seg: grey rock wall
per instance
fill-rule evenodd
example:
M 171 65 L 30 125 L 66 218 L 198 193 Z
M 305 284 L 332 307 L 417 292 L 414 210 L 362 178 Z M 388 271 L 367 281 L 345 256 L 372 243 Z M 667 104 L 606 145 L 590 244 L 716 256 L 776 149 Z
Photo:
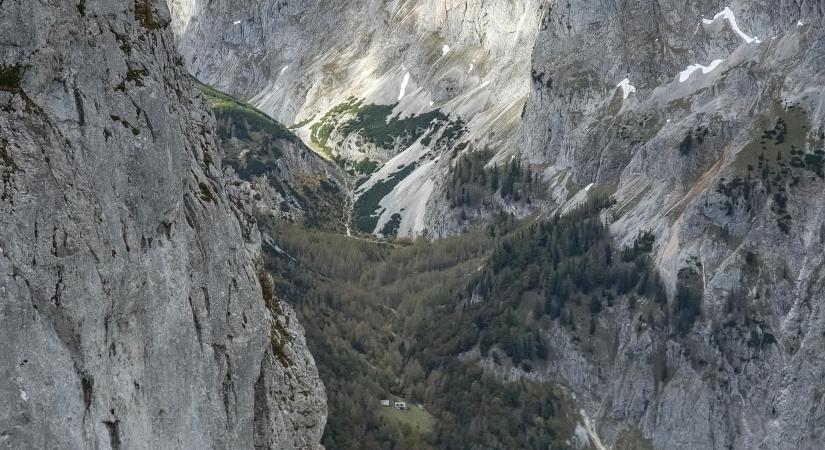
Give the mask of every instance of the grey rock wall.
M 819 2 L 635 2 L 558 3 L 545 17 L 533 55 L 534 89 L 525 111 L 523 151 L 528 159 L 549 164 L 553 177 L 571 176 L 581 186 L 592 183 L 613 194 L 618 203 L 604 215 L 620 245 L 630 244 L 642 229 L 656 233 L 656 261 L 671 293 L 671 315 L 679 294 L 679 273 L 687 269 L 697 274 L 703 294 L 700 318 L 688 333 L 653 331 L 649 318 L 624 312 L 602 320 L 609 333 L 599 340 L 610 352 L 577 343 L 564 330 L 548 330 L 548 337 L 562 357 L 542 375 L 517 373 L 496 367 L 505 376 L 562 380 L 578 392 L 606 442 L 615 442 L 630 426 L 639 428 L 656 448 L 821 448 L 823 444 L 822 362 L 818 355 L 825 349 L 822 286 L 822 178 L 793 160 L 789 152 L 809 154 L 825 150 L 822 124 L 825 117 L 823 5 Z M 743 33 L 759 40 L 747 43 L 725 19 L 704 23 L 729 5 Z M 764 133 L 775 128 L 780 117 L 791 125 L 778 153 L 775 138 Z M 707 66 L 715 59 L 723 60 L 712 72 L 697 71 L 682 82 L 678 74 L 693 63 Z M 626 97 L 617 83 L 626 78 L 638 89 Z M 748 187 L 730 189 L 735 181 Z
M 0 447 L 18 448 L 316 448 L 326 420 L 324 391 L 294 315 L 271 295 L 271 283 L 259 267 L 260 238 L 245 205 L 234 198 L 231 179 L 221 169 L 222 152 L 215 144 L 213 116 L 191 83 L 174 44 L 165 2 L 94 0 L 69 1 L 5 0 L 0 3 L 0 164 L 3 183 L 0 205 L 0 330 Z

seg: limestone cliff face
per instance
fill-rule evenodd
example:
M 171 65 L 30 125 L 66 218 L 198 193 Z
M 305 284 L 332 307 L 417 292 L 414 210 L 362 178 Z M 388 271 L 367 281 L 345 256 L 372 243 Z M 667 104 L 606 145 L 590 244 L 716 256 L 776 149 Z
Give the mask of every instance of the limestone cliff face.
M 273 298 L 271 282 L 259 267 L 260 237 L 244 205 L 233 195 L 233 181 L 221 169 L 222 151 L 215 145 L 213 115 L 192 85 L 176 51 L 166 4 L 147 0 L 47 2 L 36 0 L 7 0 L 0 3 L 0 168 L 3 179 L 0 220 L 0 344 L 5 352 L 0 364 L 0 444 L 10 448 L 316 448 L 326 419 L 324 392 L 299 326 L 289 308 Z
M 181 49 L 196 77 L 245 99 L 283 123 L 300 125 L 296 131 L 310 144 L 348 160 L 374 159 L 384 165 L 354 196 L 356 200 L 371 188 L 414 163 L 418 166 L 374 206 L 378 221 L 367 232 L 378 231 L 395 214 L 401 215 L 400 235 L 420 234 L 426 230 L 435 236 L 457 231 L 456 224 L 441 214 L 428 214 L 444 203 L 441 189 L 456 147 L 480 149 L 489 146 L 501 152 L 498 161 L 515 154 L 521 131 L 520 118 L 530 90 L 529 66 L 532 48 L 545 7 L 541 0 L 494 1 L 468 0 L 373 0 L 357 2 L 296 0 L 288 2 L 169 0 Z M 382 118 L 407 118 L 410 130 L 421 127 L 421 133 L 401 133 L 390 128 L 375 131 L 372 141 L 351 130 L 362 126 L 355 115 L 371 105 L 389 106 Z
M 173 27 L 181 42 L 181 50 L 197 77 L 230 93 L 253 99 L 253 103 L 282 123 L 291 124 L 321 113 L 351 96 L 392 104 L 403 96 L 402 108 L 409 112 L 437 108 L 460 112 L 465 119 L 494 107 L 500 108 L 499 115 L 510 103 L 517 104 L 517 116 L 528 92 L 528 82 L 521 72 L 528 67 L 531 51 L 544 7 L 538 0 L 522 0 L 502 2 L 443 0 L 371 0 L 360 2 L 344 2 L 333 0 L 299 0 L 287 2 L 168 0 L 173 16 Z M 452 100 L 462 98 L 463 106 Z
M 825 102 L 823 9 L 820 2 L 753 1 L 741 2 L 689 1 L 691 2 L 628 2 L 572 2 L 549 9 L 534 49 L 532 74 L 536 81 L 525 112 L 523 150 L 527 159 L 549 164 L 547 175 L 555 187 L 574 186 L 559 196 L 561 202 L 580 202 L 579 186 L 592 185 L 612 194 L 617 202 L 604 217 L 618 241 L 628 245 L 643 229 L 656 234 L 656 259 L 677 309 L 686 285 L 694 285 L 702 294 L 700 317 L 689 332 L 659 334 L 649 330 L 645 319 L 624 312 L 604 322 L 616 332 L 608 339 L 616 352 L 590 354 L 558 330 L 548 330 L 548 336 L 566 356 L 547 374 L 550 379 L 560 379 L 584 393 L 606 442 L 616 441 L 626 423 L 636 424 L 657 448 L 820 448 L 825 438 L 818 430 L 825 415 L 818 381 L 825 369 L 816 355 L 823 351 L 822 268 L 823 171 Z

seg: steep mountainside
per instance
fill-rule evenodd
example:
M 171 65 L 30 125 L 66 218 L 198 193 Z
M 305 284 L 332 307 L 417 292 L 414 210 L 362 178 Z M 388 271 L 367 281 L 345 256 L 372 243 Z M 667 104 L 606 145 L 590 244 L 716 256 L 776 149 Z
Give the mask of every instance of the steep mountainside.
M 232 167 L 244 182 L 239 190 L 246 198 L 264 217 L 276 217 L 302 224 L 308 228 L 318 228 L 341 231 L 346 229 L 346 177 L 339 167 L 312 151 L 295 135 L 279 123 L 257 109 L 226 94 L 198 82 L 197 86 L 208 98 L 217 120 L 217 136 L 225 152 L 224 163 Z
M 472 222 L 467 216 L 487 215 L 506 201 L 493 201 L 458 210 L 443 196 L 448 168 L 463 149 L 493 147 L 500 162 L 516 152 L 520 129 L 520 119 L 530 88 L 530 56 L 544 9 L 538 0 L 521 0 L 500 2 L 440 0 L 340 2 L 336 0 L 276 2 L 169 0 L 183 53 L 199 80 L 247 100 L 282 123 L 297 124 L 297 132 L 318 151 L 341 159 L 364 179 L 355 191 L 356 209 L 353 225 L 361 231 L 378 233 L 397 215 L 399 234 L 446 234 Z
M 308 143 L 352 170 L 357 162 L 369 168 L 355 191 L 352 221 L 362 231 L 386 235 L 449 235 L 480 224 L 502 209 L 538 225 L 595 205 L 611 239 L 589 225 L 583 235 L 595 234 L 604 254 L 593 251 L 593 240 L 543 224 L 515 234 L 483 262 L 479 271 L 492 274 L 470 281 L 470 295 L 454 293 L 445 308 L 480 318 L 459 332 L 461 344 L 449 349 L 501 380 L 561 385 L 573 392 L 589 430 L 609 446 L 643 441 L 656 448 L 822 448 L 822 435 L 825 326 L 823 284 L 825 217 L 825 35 L 823 2 L 799 0 L 715 1 L 501 1 L 239 2 L 171 0 L 184 53 L 196 74 L 290 123 Z M 481 333 L 495 319 L 533 335 L 498 333 L 493 339 Z M 646 261 L 638 252 L 649 255 L 659 287 L 649 291 Z M 422 364 L 425 378 L 443 376 L 440 366 Z M 426 357 L 409 350 L 402 372 Z M 508 301 L 513 312 L 484 315 Z M 547 352 L 532 352 L 530 342 L 542 342 Z M 604 278 L 609 268 L 620 281 Z M 340 297 L 359 299 L 342 289 Z
M 535 86 L 525 113 L 525 158 L 552 164 L 549 175 L 557 187 L 569 177 L 581 185 L 609 186 L 617 203 L 604 214 L 615 237 L 627 245 L 644 229 L 656 235 L 656 261 L 676 308 L 694 296 L 696 320 L 681 336 L 660 336 L 645 343 L 630 335 L 620 339 L 621 353 L 585 368 L 580 365 L 560 370 L 567 383 L 594 392 L 589 404 L 609 423 L 615 419 L 636 421 L 659 449 L 688 444 L 698 448 L 819 447 L 823 437 L 814 431 L 824 414 L 817 382 L 825 369 L 817 356 L 823 351 L 822 279 L 823 165 L 825 154 L 825 99 L 823 10 L 820 2 L 740 2 L 671 2 L 652 9 L 644 2 L 630 2 L 620 7 L 582 2 L 554 8 L 545 19 L 534 53 L 534 72 L 546 80 Z M 668 366 L 675 374 L 665 387 L 639 385 L 644 367 L 633 363 L 656 348 L 664 349 Z M 696 419 L 697 408 L 703 410 L 702 421 Z
M 0 224 L 0 342 L 5 356 L 0 360 L 0 444 L 15 448 L 317 448 L 326 417 L 325 394 L 293 311 L 274 297 L 272 281 L 262 268 L 259 234 L 248 206 L 237 198 L 234 179 L 221 168 L 222 150 L 216 145 L 214 117 L 191 82 L 175 47 L 166 3 L 143 0 L 69 1 L 7 0 L 0 2 L 0 169 L 2 180 Z

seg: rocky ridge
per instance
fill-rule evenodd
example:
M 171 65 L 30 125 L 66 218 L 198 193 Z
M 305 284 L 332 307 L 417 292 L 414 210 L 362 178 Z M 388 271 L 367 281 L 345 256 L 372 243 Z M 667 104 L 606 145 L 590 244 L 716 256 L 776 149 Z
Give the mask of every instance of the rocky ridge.
M 347 188 L 345 175 L 339 167 L 311 150 L 292 132 L 256 108 L 201 83 L 195 82 L 199 89 L 207 96 L 217 120 L 216 134 L 225 153 L 223 163 L 233 169 L 238 176 L 237 189 L 247 203 L 255 206 L 256 214 L 267 219 L 274 217 L 305 225 L 309 228 L 344 230 L 346 225 L 344 207 Z

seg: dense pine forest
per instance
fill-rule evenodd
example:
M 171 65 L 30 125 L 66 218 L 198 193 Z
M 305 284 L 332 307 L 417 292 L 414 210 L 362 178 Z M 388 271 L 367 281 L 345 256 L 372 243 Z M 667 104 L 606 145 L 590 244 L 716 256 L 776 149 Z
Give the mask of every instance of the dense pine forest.
M 293 304 L 298 311 L 329 396 L 329 420 L 323 443 L 329 448 L 398 449 L 430 448 L 527 449 L 564 448 L 579 418 L 564 387 L 538 382 L 508 382 L 479 366 L 479 357 L 501 367 L 515 367 L 527 372 L 552 362 L 544 332 L 555 327 L 567 327 L 582 342 L 598 340 L 598 315 L 612 307 L 629 304 L 650 317 L 650 323 L 667 326 L 666 294 L 648 258 L 653 238 L 644 232 L 631 248 L 617 249 L 598 215 L 611 201 L 599 196 L 565 217 L 517 219 L 502 213 L 483 229 L 457 237 L 434 241 L 430 240 L 370 242 L 328 232 L 311 231 L 280 221 L 262 219 L 261 227 L 278 244 L 267 248 L 267 268 L 276 278 L 275 292 Z M 404 399 L 415 410 L 405 414 L 380 406 L 381 399 Z

